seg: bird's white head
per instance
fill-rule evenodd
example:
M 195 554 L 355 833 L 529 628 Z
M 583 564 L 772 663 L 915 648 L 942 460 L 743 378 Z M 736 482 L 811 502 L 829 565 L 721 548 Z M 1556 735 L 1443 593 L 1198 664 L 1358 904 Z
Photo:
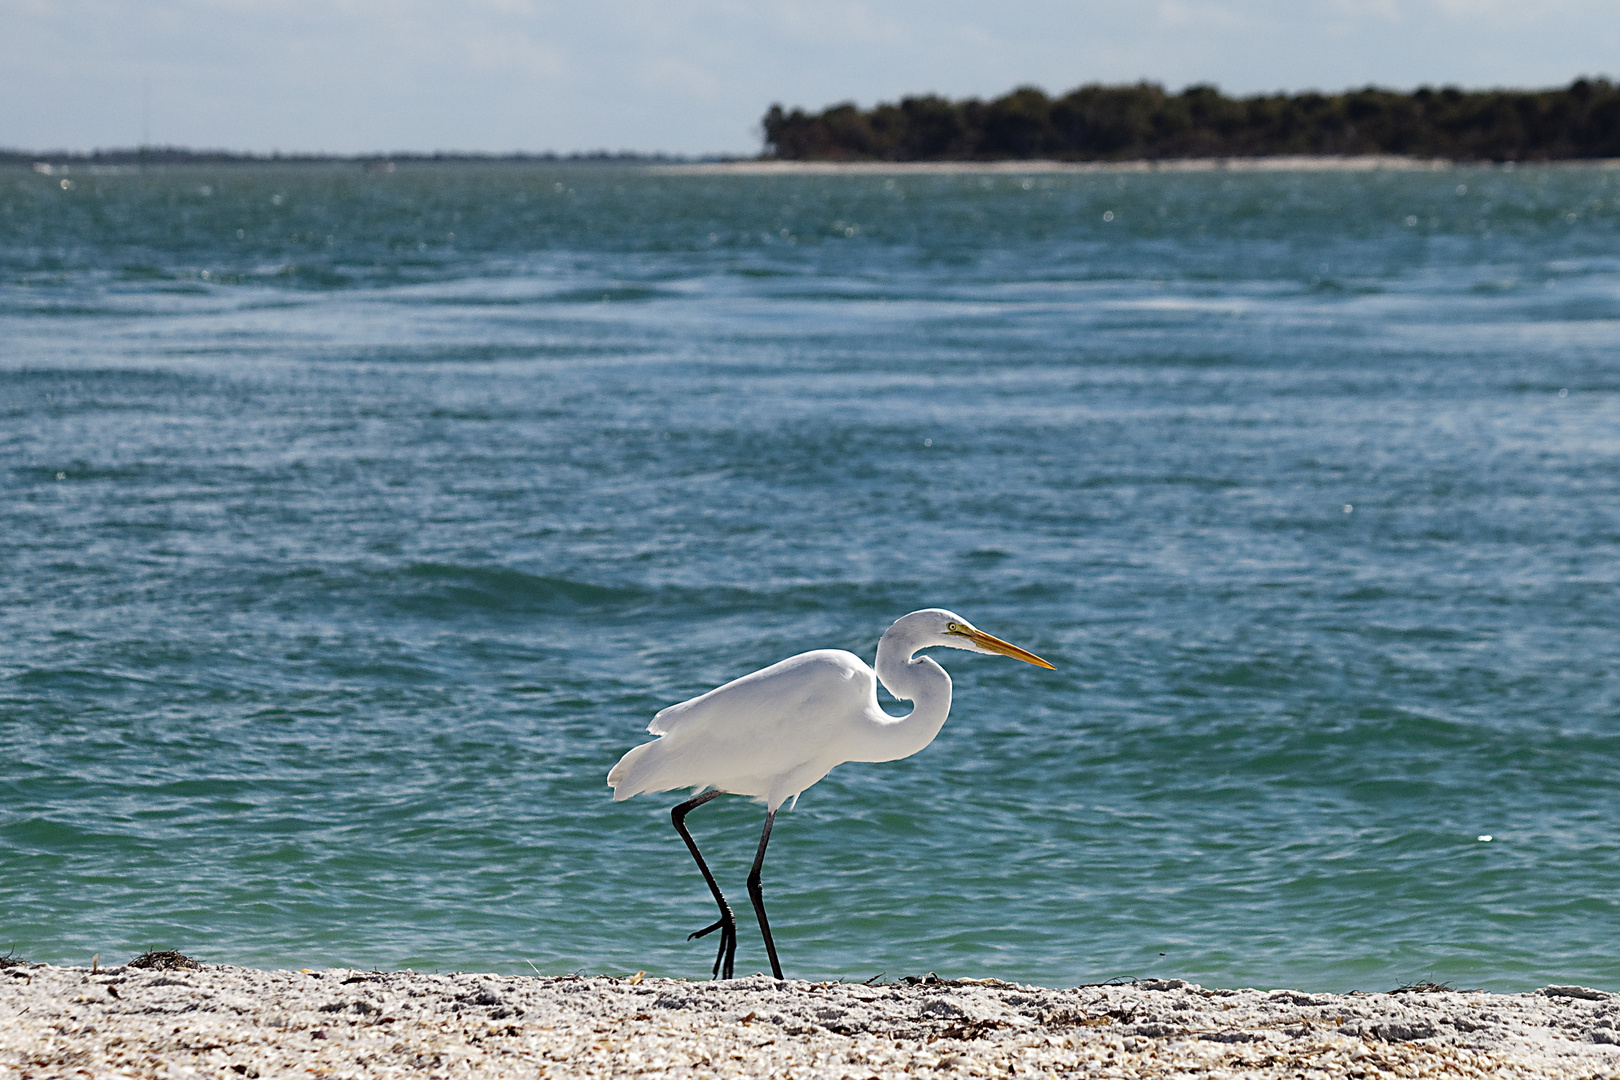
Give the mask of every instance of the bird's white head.
M 933 608 L 916 611 L 901 617 L 884 636 L 895 635 L 914 645 L 913 650 L 938 646 L 945 646 L 983 654 L 1008 656 L 1051 670 L 1053 665 L 1032 653 L 978 629 L 962 617 L 946 609 Z

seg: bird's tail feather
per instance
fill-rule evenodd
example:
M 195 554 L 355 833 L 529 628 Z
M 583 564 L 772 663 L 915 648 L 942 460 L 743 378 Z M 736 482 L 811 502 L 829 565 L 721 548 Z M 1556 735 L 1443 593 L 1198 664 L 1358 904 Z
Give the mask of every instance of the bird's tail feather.
M 622 801 L 649 790 L 658 790 L 648 784 L 656 765 L 656 758 L 650 757 L 662 740 L 656 740 L 633 748 L 623 756 L 608 774 L 607 782 L 614 790 L 613 797 L 614 801 Z

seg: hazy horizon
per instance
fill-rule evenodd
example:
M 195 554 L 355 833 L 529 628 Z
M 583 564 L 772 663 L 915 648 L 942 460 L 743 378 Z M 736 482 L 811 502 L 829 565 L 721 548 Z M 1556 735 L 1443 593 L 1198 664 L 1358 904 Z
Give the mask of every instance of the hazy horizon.
M 847 99 L 864 107 L 913 94 L 988 98 L 1028 84 L 1057 94 L 1089 82 L 1213 83 L 1229 94 L 1433 86 L 1548 88 L 1582 77 L 1612 77 L 1620 45 L 1620 9 L 1601 0 L 1551 0 L 1532 11 L 1502 0 L 1255 0 L 1068 3 L 1034 0 L 997 13 L 964 0 L 748 4 L 727 0 L 668 5 L 626 0 L 581 10 L 547 0 L 478 0 L 450 15 L 427 3 L 384 4 L 377 0 L 160 0 L 135 10 L 94 0 L 0 0 L 0 92 L 14 105 L 0 116 L 0 147 L 17 151 L 74 152 L 156 146 L 262 154 L 458 153 L 752 155 L 761 148 L 759 120 L 771 103 L 814 111 Z

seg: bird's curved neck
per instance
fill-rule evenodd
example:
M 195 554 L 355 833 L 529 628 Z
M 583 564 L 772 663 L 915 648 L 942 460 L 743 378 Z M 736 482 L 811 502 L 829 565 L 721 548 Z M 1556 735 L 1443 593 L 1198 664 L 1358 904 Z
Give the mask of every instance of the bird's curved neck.
M 879 716 L 868 733 L 869 746 L 860 761 L 885 761 L 907 757 L 923 749 L 937 736 L 948 716 L 952 690 L 950 677 L 940 665 L 930 658 L 913 656 L 918 650 L 934 642 L 916 638 L 897 625 L 888 631 L 879 642 L 874 669 L 883 686 L 895 697 L 913 702 L 912 712 L 900 717 Z

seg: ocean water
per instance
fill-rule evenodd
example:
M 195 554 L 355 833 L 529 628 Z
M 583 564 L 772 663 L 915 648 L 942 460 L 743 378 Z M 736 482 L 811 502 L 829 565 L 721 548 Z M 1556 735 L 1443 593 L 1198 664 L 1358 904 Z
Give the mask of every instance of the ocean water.
M 226 964 L 709 975 L 712 902 L 667 816 L 676 794 L 611 803 L 604 775 L 660 708 L 804 648 L 845 647 L 866 657 L 899 614 L 939 604 L 1049 658 L 1056 671 L 950 651 L 954 714 L 932 747 L 901 763 L 842 766 L 778 818 L 765 893 L 790 977 L 992 976 L 1055 985 L 1161 975 L 1221 985 L 1384 990 L 1418 979 L 1506 991 L 1568 981 L 1620 990 L 1620 178 L 1593 166 L 1384 172 L 715 176 L 627 168 L 445 165 L 367 172 L 351 165 L 0 173 L 0 946 L 36 961 L 113 963 L 155 946 Z M 693 828 L 740 912 L 739 973 L 767 966 L 742 889 L 763 811 L 731 797 L 695 812 Z

